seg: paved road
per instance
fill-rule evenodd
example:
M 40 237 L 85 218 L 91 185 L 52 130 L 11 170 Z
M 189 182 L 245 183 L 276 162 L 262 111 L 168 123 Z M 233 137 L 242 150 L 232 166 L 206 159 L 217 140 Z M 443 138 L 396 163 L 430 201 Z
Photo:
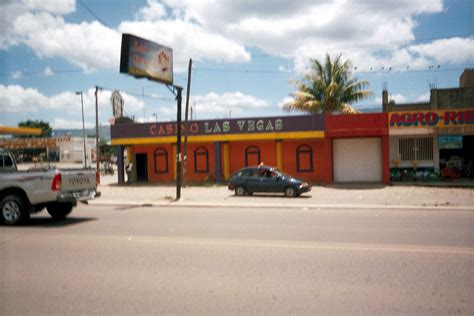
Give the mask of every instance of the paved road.
M 474 309 L 474 212 L 458 210 L 411 210 L 291 209 L 195 208 L 80 206 L 67 221 L 53 222 L 44 214 L 34 216 L 30 225 L 22 227 L 0 227 L 0 314 L 92 314 L 289 314 L 460 314 L 473 315 Z

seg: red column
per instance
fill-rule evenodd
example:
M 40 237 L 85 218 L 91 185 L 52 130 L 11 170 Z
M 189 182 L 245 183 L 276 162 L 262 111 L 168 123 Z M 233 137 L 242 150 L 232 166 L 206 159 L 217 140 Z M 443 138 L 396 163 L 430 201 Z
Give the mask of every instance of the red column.
M 382 180 L 384 184 L 389 184 L 390 182 L 390 176 L 389 145 L 389 138 L 387 134 L 386 136 L 382 136 L 382 144 L 381 148 L 382 152 Z

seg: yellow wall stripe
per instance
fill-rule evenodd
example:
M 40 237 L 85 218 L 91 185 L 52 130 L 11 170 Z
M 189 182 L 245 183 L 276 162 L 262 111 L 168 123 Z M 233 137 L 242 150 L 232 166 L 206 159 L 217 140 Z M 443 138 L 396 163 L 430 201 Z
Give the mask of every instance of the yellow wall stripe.
M 188 142 L 204 142 L 227 141 L 243 141 L 250 140 L 254 141 L 258 140 L 293 139 L 305 139 L 324 138 L 324 131 L 308 131 L 304 132 L 282 132 L 254 134 L 233 134 L 225 135 L 221 134 L 217 135 L 210 135 L 188 136 Z M 176 136 L 169 136 L 165 137 L 152 137 L 130 138 L 116 138 L 111 141 L 112 145 L 132 145 L 174 143 L 176 142 Z
M 279 170 L 283 170 L 282 165 L 282 154 L 283 156 L 282 149 L 282 141 L 276 141 L 276 156 L 277 154 L 276 161 L 277 167 Z
M 223 143 L 222 149 L 223 151 L 223 158 L 224 176 L 224 180 L 227 181 L 229 180 L 230 176 L 230 167 L 229 148 L 229 144 L 227 143 Z

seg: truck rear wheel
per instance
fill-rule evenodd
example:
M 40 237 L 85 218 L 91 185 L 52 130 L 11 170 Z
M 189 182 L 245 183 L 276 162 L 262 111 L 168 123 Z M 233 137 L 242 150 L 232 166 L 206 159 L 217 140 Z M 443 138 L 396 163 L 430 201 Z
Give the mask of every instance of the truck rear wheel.
M 26 222 L 29 218 L 29 212 L 23 199 L 16 195 L 7 195 L 1 200 L 0 205 L 2 220 L 4 224 L 9 225 L 17 225 Z
M 73 208 L 73 204 L 71 203 L 60 203 L 56 202 L 58 203 L 53 203 L 48 205 L 47 207 L 47 211 L 51 216 L 54 219 L 63 219 L 71 212 Z

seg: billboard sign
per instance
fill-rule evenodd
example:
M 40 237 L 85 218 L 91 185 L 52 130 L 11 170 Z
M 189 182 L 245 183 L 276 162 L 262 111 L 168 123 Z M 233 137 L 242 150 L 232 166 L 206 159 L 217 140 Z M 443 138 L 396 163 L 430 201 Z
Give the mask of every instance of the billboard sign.
M 145 78 L 167 84 L 173 84 L 173 60 L 172 49 L 130 34 L 122 34 L 121 58 L 120 65 L 120 73 L 126 73 L 138 78 Z

